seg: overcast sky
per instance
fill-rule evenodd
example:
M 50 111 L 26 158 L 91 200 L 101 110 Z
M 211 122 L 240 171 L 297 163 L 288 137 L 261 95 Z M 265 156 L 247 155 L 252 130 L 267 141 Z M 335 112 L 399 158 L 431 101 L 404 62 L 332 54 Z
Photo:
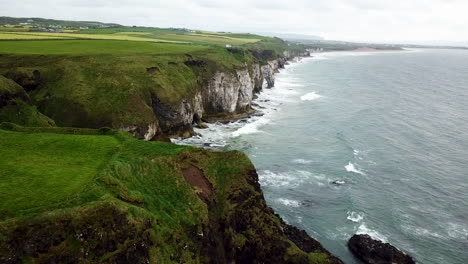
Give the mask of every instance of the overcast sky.
M 0 0 L 0 16 L 31 17 L 39 17 L 72 20 L 91 20 L 124 24 L 163 27 L 180 27 L 221 31 L 264 32 L 296 33 L 322 36 L 327 39 L 359 41 L 372 41 L 389 42 L 415 40 L 437 40 L 468 41 L 468 0 L 303 0 L 193 0 L 73 0 L 14 0 Z

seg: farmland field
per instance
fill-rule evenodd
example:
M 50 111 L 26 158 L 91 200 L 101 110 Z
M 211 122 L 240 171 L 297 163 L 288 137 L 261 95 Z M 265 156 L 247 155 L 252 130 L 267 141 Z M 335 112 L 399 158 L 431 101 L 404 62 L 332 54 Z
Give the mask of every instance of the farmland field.
M 160 43 L 136 41 L 102 40 L 49 40 L 37 41 L 0 41 L 0 53 L 5 54 L 42 54 L 57 55 L 90 54 L 117 54 L 115 55 L 145 53 L 156 54 L 173 54 L 203 50 L 209 48 L 204 46 L 186 45 L 176 45 L 169 43 Z
M 159 39 L 148 38 L 144 38 L 140 37 L 121 34 L 87 34 L 67 33 L 29 32 L 13 32 L 9 33 L 1 33 L 4 35 L 4 39 L 40 39 L 55 38 L 60 39 L 60 38 L 83 39 L 89 39 L 112 40 L 120 40 L 135 41 L 158 42 L 164 42 L 173 43 L 188 44 L 188 42 L 178 41 L 171 41 Z
M 44 35 L 40 36 L 36 35 L 31 35 L 20 33 L 21 34 L 16 33 L 2 32 L 0 30 L 0 40 L 32 40 L 37 39 L 67 39 L 67 37 L 63 36 L 50 36 Z
M 202 31 L 197 31 L 196 33 L 182 30 L 174 29 L 142 28 L 119 27 L 113 28 L 85 30 L 76 31 L 72 30 L 65 30 L 61 33 L 51 32 L 29 32 L 30 28 L 0 27 L 0 40 L 26 40 L 63 39 L 88 39 L 111 40 L 120 40 L 146 42 L 159 42 L 179 44 L 214 45 L 240 45 L 257 42 L 265 37 L 247 34 L 240 34 L 222 33 Z

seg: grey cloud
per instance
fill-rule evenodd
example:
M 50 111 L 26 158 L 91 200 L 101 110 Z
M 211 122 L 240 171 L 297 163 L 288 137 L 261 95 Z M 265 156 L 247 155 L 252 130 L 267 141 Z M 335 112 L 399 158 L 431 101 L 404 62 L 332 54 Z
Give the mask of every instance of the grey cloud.
M 163 27 L 182 27 L 211 30 L 228 31 L 279 32 L 319 35 L 332 39 L 395 41 L 411 39 L 420 40 L 429 39 L 468 40 L 467 30 L 464 25 L 468 25 L 468 16 L 464 15 L 468 7 L 468 1 L 460 0 L 339 0 L 316 1 L 306 0 L 258 0 L 254 1 L 244 0 L 229 1 L 211 0 L 172 0 L 168 1 L 154 0 L 88 0 L 80 1 L 66 0 L 62 1 L 50 0 L 26 0 L 18 1 L 0 0 L 0 15 L 8 16 L 37 17 L 77 20 L 94 20 L 119 23 L 127 25 L 139 25 Z

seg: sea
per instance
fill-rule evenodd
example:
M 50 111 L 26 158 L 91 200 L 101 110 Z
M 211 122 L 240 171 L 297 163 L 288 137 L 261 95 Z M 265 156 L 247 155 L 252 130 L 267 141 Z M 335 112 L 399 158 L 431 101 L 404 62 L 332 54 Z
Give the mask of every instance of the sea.
M 393 245 L 414 257 L 418 263 L 437 264 L 468 264 L 468 50 L 421 49 L 389 52 L 337 52 L 321 53 L 293 62 L 277 74 L 275 87 L 263 91 L 254 102 L 254 107 L 265 114 L 228 124 L 209 124 L 209 129 L 197 129 L 199 136 L 174 142 L 218 150 L 238 150 L 246 152 L 256 166 L 267 203 L 289 223 L 305 230 L 331 252 L 347 263 L 360 263 L 350 252 L 345 244 L 353 234 L 366 234 Z

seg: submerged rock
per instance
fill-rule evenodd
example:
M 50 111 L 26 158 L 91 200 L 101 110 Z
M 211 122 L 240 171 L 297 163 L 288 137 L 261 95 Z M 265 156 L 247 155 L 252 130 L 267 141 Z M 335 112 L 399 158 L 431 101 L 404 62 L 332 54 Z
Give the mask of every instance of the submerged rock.
M 338 185 L 339 186 L 340 185 L 344 185 L 346 182 L 342 180 L 337 180 L 330 182 L 334 185 Z
M 412 257 L 401 251 L 388 243 L 376 240 L 372 238 L 368 235 L 363 234 L 357 235 L 356 233 L 348 242 L 348 246 L 351 251 L 355 256 L 366 264 L 411 264 L 415 263 Z

